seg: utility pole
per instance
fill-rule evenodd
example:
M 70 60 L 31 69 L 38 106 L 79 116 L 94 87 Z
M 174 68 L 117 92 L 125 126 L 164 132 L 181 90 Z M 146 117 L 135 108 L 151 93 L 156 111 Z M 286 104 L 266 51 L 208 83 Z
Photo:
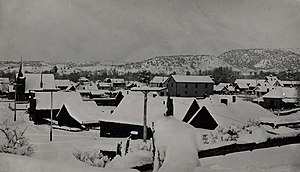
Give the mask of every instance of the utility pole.
M 144 94 L 144 109 L 143 124 L 143 142 L 146 143 L 147 137 L 147 96 L 149 92 L 150 91 L 142 91 Z
M 53 111 L 53 91 L 51 91 L 50 94 L 51 104 L 50 102 L 51 110 L 51 114 L 50 129 L 50 141 L 52 141 L 52 129 L 53 131 L 52 125 Z
M 14 108 L 14 121 L 16 121 L 16 111 L 17 97 L 17 84 L 15 84 L 15 95 Z
M 149 92 L 155 92 L 162 91 L 168 89 L 165 87 L 149 87 L 145 86 L 147 87 L 141 87 L 143 88 L 138 87 L 132 88 L 131 91 L 139 91 L 143 93 L 144 95 L 144 105 L 143 122 L 143 142 L 146 143 L 147 139 L 147 103 L 148 99 L 147 96 Z

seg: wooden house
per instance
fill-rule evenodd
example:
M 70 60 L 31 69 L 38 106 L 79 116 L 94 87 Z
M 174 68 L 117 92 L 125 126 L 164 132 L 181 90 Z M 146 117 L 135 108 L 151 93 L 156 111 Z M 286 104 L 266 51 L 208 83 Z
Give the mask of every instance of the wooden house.
M 187 75 L 189 76 L 179 75 L 171 75 L 169 79 L 168 80 L 168 85 L 167 83 L 168 88 L 168 92 L 170 96 L 181 97 L 206 97 L 213 94 L 213 89 L 214 81 L 208 76 L 195 76 Z

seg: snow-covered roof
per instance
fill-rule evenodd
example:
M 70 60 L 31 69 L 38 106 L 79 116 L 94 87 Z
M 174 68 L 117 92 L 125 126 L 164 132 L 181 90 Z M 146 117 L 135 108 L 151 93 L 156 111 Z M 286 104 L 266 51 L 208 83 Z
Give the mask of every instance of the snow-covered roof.
M 115 110 L 112 115 L 106 118 L 106 120 L 119 123 L 125 123 L 137 125 L 143 125 L 144 103 L 144 94 L 140 92 L 131 92 L 130 94 L 126 95 L 118 106 Z M 156 96 L 152 96 L 157 94 L 155 93 L 149 93 L 147 97 L 148 98 L 147 109 L 147 116 L 148 126 L 151 126 L 151 123 L 156 121 L 156 120 L 160 119 L 167 110 L 167 97 Z M 192 98 L 170 97 L 173 99 L 174 115 L 178 120 L 182 120 L 185 116 L 190 107 L 195 99 L 196 98 Z
M 266 76 L 266 82 L 268 82 L 271 86 L 280 85 L 278 86 L 283 86 L 283 84 L 281 80 L 280 80 L 275 76 Z
M 156 76 L 149 82 L 152 83 L 157 83 L 155 84 L 165 83 L 168 79 L 170 77 L 162 76 Z
M 263 96 L 263 98 L 297 98 L 298 96 L 297 89 L 293 87 L 292 88 L 286 87 L 276 87 L 276 88 L 272 90 L 268 93 Z
M 53 108 L 56 109 L 60 109 L 63 104 L 69 102 L 75 102 L 79 104 L 83 102 L 79 93 L 77 92 L 64 92 L 58 91 L 60 92 L 53 92 Z M 40 110 L 43 109 L 50 109 L 51 107 L 50 102 L 51 104 L 51 93 L 49 92 L 37 92 L 35 93 L 36 105 L 36 109 Z
M 124 123 L 138 125 L 143 125 L 144 103 L 144 94 L 140 92 L 131 92 L 131 93 L 125 96 L 115 110 L 112 115 L 108 119 L 112 122 L 120 123 Z M 150 93 L 148 94 L 147 113 L 147 120 L 148 126 L 151 126 L 151 122 L 153 122 L 157 120 L 163 116 L 167 109 L 165 103 L 164 105 L 164 101 L 166 104 L 166 97 L 152 96 L 156 93 Z
M 106 78 L 105 77 L 104 82 L 113 83 L 125 83 L 125 80 L 120 78 Z
M 90 94 L 93 95 L 104 95 L 108 93 L 108 94 L 111 93 L 109 90 L 93 90 L 95 91 L 90 91 Z
M 98 90 L 98 88 L 96 84 L 94 82 L 90 81 L 90 82 L 83 83 L 79 83 L 74 87 L 78 90 Z
M 249 86 L 245 83 L 236 83 L 239 88 L 242 89 L 249 89 Z
M 30 91 L 47 90 L 52 90 L 56 89 L 54 75 L 52 74 L 24 74 L 25 78 L 26 76 L 25 85 L 25 92 L 28 93 Z M 41 89 L 40 82 L 41 84 L 41 79 L 42 79 L 43 86 Z M 42 78 L 41 77 L 42 75 Z
M 285 85 L 300 85 L 300 81 L 282 81 L 282 84 Z
M 228 90 L 226 86 L 224 86 L 214 85 L 213 90 L 216 91 L 221 91 L 225 89 Z
M 131 91 L 162 91 L 168 89 L 165 87 L 152 87 L 145 86 L 141 87 L 135 87 L 131 88 Z
M 263 85 L 261 86 L 257 86 L 255 89 L 256 92 L 267 92 L 273 89 L 275 89 L 275 87 L 274 86 L 270 86 L 268 83 L 267 86 Z
M 71 117 L 77 121 L 81 124 L 95 122 L 101 121 L 100 120 L 103 115 L 99 110 L 95 102 L 93 101 L 89 101 L 87 102 L 83 101 L 79 103 L 77 102 L 67 102 L 62 105 L 60 109 L 62 109 L 65 106 Z M 60 115 L 61 110 L 60 110 L 57 115 L 58 118 Z
M 71 85 L 71 84 L 70 80 L 55 80 L 55 83 L 57 87 L 67 87 Z
M 98 87 L 113 87 L 112 83 L 99 82 L 98 85 Z
M 85 77 L 80 77 L 78 80 L 78 81 L 83 82 L 90 82 L 88 81 L 90 80 Z
M 261 83 L 265 81 L 263 80 L 249 79 L 235 79 L 237 80 L 233 83 L 239 84 L 243 84 L 244 85 L 245 84 L 251 87 L 253 87 L 257 86 L 258 83 Z
M 210 76 L 200 76 L 184 75 L 173 75 L 170 77 L 173 77 L 176 82 L 191 83 L 214 83 L 214 82 Z
M 195 98 L 185 97 L 171 97 L 172 100 L 173 98 L 174 114 L 175 118 L 179 120 L 183 120 L 189 109 L 194 101 L 196 101 L 196 99 Z
M 261 97 L 266 98 L 276 98 L 280 99 L 284 98 L 283 93 L 277 88 L 278 89 L 273 89 Z
M 219 83 L 218 86 L 227 87 L 231 85 L 231 83 Z
M 214 95 L 202 100 L 197 100 L 198 103 L 200 107 L 200 111 L 204 106 L 209 111 L 212 116 L 219 126 L 226 127 L 228 127 L 233 124 L 236 125 L 246 125 L 249 121 L 251 119 L 258 119 L 261 117 L 271 117 L 275 116 L 272 113 L 258 105 L 254 103 L 248 101 L 244 101 L 240 98 L 236 98 L 236 102 L 234 104 L 232 101 L 232 96 L 226 96 Z M 221 99 L 227 99 L 228 101 L 228 105 L 221 103 Z M 191 121 L 198 113 L 198 112 L 189 120 Z

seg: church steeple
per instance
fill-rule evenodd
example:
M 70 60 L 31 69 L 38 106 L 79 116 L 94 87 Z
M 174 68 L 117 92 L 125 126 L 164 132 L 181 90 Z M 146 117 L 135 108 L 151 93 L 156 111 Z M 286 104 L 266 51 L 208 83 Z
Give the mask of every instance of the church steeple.
M 23 69 L 23 60 L 22 62 L 23 57 L 21 57 L 21 61 L 19 70 L 18 74 L 18 78 L 20 78 L 24 76 L 24 75 L 23 72 L 24 74 Z

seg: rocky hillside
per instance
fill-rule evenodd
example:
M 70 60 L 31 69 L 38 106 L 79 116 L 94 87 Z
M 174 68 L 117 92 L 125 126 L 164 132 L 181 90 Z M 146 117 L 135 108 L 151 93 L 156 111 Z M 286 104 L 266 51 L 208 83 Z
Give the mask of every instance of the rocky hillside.
M 218 56 L 220 59 L 235 67 L 240 69 L 245 68 L 254 69 L 254 70 L 258 69 L 271 70 L 280 71 L 290 69 L 295 70 L 299 70 L 300 68 L 300 54 L 298 54 L 294 52 L 289 50 L 279 49 L 236 49 L 238 50 L 234 50 L 228 51 Z
M 187 70 L 193 74 L 199 73 L 199 71 L 211 70 L 211 69 L 222 66 L 226 66 L 231 67 L 229 64 L 213 56 L 207 55 L 178 55 L 176 56 L 165 56 L 155 57 L 144 61 L 123 65 L 119 65 L 117 69 L 120 71 L 121 70 L 130 71 L 134 72 L 135 71 L 148 70 L 152 72 L 153 73 L 164 73 L 169 74 L 175 72 L 178 74 L 186 74 Z

